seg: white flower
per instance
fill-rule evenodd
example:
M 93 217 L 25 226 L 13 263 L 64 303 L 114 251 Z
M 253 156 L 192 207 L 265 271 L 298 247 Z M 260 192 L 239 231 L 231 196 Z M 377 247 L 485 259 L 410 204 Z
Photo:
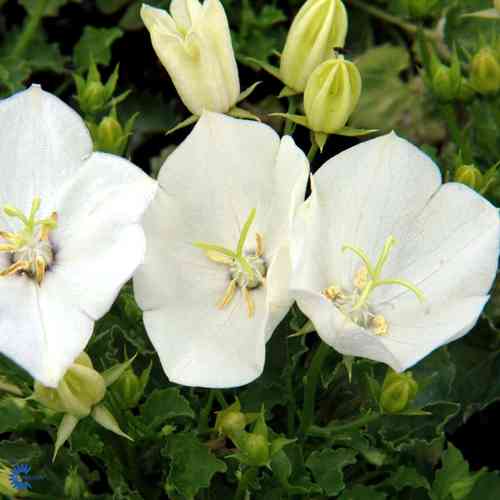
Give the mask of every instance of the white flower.
M 218 387 L 238 386 L 254 380 L 262 372 L 265 355 L 265 343 L 292 304 L 288 291 L 289 253 L 288 247 L 290 223 L 296 208 L 303 200 L 308 173 L 307 159 L 289 136 L 281 140 L 271 128 L 263 124 L 239 120 L 213 113 L 204 113 L 191 134 L 167 159 L 160 172 L 158 194 L 143 218 L 148 248 L 145 261 L 134 276 L 135 297 L 143 310 L 146 329 L 159 355 L 163 368 L 171 381 L 191 386 Z
M 291 289 L 301 309 L 312 320 L 321 339 L 343 354 L 361 356 L 386 363 L 397 371 L 403 371 L 440 346 L 465 335 L 475 324 L 487 300 L 497 267 L 499 247 L 499 219 L 497 209 L 475 192 L 460 183 L 441 184 L 441 175 L 435 164 L 414 146 L 392 133 L 354 147 L 329 160 L 314 176 L 311 196 L 299 209 L 294 223 L 291 251 L 293 271 Z
M 20 365 L 45 386 L 56 387 L 66 370 L 85 347 L 92 333 L 94 321 L 106 313 L 123 285 L 143 259 L 145 251 L 145 241 L 140 219 L 156 190 L 156 183 L 127 161 L 118 157 L 101 153 L 92 153 L 92 141 L 82 119 L 59 99 L 35 85 L 28 89 L 0 102 L 0 167 L 2 174 L 0 195 L 0 350 Z
M 240 85 L 227 17 L 219 0 L 207 0 L 202 4 L 197 0 L 172 0 L 170 7 L 171 16 L 166 11 L 143 4 L 141 11 L 142 20 L 150 33 L 153 47 L 161 62 L 168 72 L 184 104 L 194 115 L 201 115 L 203 110 L 226 112 L 235 105 L 240 93 Z

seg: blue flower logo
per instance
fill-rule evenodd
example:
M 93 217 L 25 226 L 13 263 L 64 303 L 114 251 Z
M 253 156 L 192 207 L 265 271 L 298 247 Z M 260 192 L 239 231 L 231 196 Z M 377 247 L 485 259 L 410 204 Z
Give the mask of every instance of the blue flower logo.
M 20 490 L 24 490 L 31 489 L 32 485 L 28 481 L 23 479 L 23 475 L 28 475 L 32 468 L 27 464 L 18 464 L 13 467 L 10 473 L 9 477 L 11 484 L 15 489 Z

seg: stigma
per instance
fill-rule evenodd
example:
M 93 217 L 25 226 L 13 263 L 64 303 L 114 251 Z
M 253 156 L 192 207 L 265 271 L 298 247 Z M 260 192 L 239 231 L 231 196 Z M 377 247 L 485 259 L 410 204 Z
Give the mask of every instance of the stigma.
M 39 197 L 35 197 L 32 203 L 30 213 L 27 217 L 22 211 L 9 205 L 4 206 L 3 210 L 6 216 L 19 220 L 23 226 L 18 232 L 0 231 L 0 239 L 4 241 L 0 245 L 0 251 L 9 255 L 11 263 L 7 268 L 0 270 L 0 277 L 6 277 L 21 274 L 33 279 L 40 287 L 47 270 L 52 264 L 54 260 L 54 252 L 50 241 L 49 234 L 57 225 L 57 214 L 53 212 L 49 218 L 40 219 L 36 217 L 42 201 Z
M 363 264 L 355 272 L 352 282 L 352 287 L 348 289 L 343 289 L 335 285 L 330 286 L 321 292 L 329 300 L 350 320 L 357 325 L 369 330 L 377 336 L 383 336 L 388 334 L 390 330 L 388 322 L 382 314 L 378 313 L 371 303 L 371 296 L 374 290 L 381 286 L 397 285 L 407 289 L 413 293 L 419 301 L 424 301 L 424 295 L 414 284 L 402 279 L 381 279 L 382 270 L 389 257 L 390 252 L 396 241 L 393 236 L 389 236 L 386 241 L 376 263 L 372 264 L 366 253 L 360 248 L 349 245 L 343 245 L 342 252 L 349 250 L 359 257 Z
M 266 284 L 267 265 L 264 256 L 264 238 L 260 233 L 256 233 L 255 238 L 256 240 L 255 249 L 251 251 L 245 251 L 244 248 L 251 226 L 255 218 L 256 212 L 254 208 L 250 213 L 245 222 L 242 229 L 237 246 L 236 252 L 221 246 L 199 242 L 195 243 L 195 246 L 203 250 L 207 258 L 216 263 L 224 265 L 228 268 L 229 283 L 223 296 L 217 303 L 217 308 L 222 309 L 232 302 L 238 290 L 241 290 L 242 295 L 245 302 L 249 319 L 254 316 L 255 308 L 255 304 L 251 292 L 256 289 Z

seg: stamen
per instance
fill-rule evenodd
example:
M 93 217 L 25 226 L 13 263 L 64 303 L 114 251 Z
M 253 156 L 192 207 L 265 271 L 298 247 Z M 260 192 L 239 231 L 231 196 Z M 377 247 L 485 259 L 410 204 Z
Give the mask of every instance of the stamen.
M 330 300 L 333 301 L 340 297 L 342 295 L 342 291 L 339 287 L 332 285 L 321 292 Z
M 218 302 L 217 307 L 220 309 L 222 309 L 231 302 L 235 295 L 237 286 L 236 282 L 237 281 L 233 279 L 230 283 L 224 295 L 220 301 Z
M 259 233 L 257 232 L 255 236 L 256 236 L 256 256 L 258 257 L 262 257 L 264 253 L 264 247 L 263 236 Z
M 362 290 L 365 288 L 368 283 L 368 279 L 369 275 L 368 269 L 366 265 L 363 265 L 357 272 L 355 275 L 354 280 L 354 285 L 357 289 Z
M 45 261 L 42 257 L 38 256 L 35 260 L 35 279 L 38 285 L 40 286 L 42 282 L 45 275 L 46 266 L 46 262 Z
M 248 317 L 251 318 L 253 317 L 255 310 L 255 305 L 252 297 L 250 292 L 249 291 L 245 286 L 242 290 L 243 295 L 245 302 L 247 306 L 248 313 Z
M 11 276 L 19 272 L 25 271 L 29 271 L 30 267 L 30 263 L 27 261 L 21 260 L 16 262 L 7 268 L 5 269 L 0 271 L 0 276 L 3 277 Z
M 388 332 L 388 325 L 383 315 L 378 314 L 374 316 L 371 320 L 370 325 L 375 335 L 382 336 L 387 334 Z

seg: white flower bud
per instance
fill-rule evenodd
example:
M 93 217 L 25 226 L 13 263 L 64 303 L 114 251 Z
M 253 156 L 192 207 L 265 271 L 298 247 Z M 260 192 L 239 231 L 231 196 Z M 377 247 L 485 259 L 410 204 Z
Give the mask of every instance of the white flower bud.
M 201 5 L 198 0 L 172 0 L 170 14 L 163 10 L 143 4 L 141 11 L 141 17 L 151 36 L 153 47 L 160 60 L 168 72 L 181 98 L 188 109 L 195 115 L 200 115 L 205 110 L 225 113 L 236 104 L 240 91 L 239 78 L 226 14 L 219 0 L 207 0 Z

